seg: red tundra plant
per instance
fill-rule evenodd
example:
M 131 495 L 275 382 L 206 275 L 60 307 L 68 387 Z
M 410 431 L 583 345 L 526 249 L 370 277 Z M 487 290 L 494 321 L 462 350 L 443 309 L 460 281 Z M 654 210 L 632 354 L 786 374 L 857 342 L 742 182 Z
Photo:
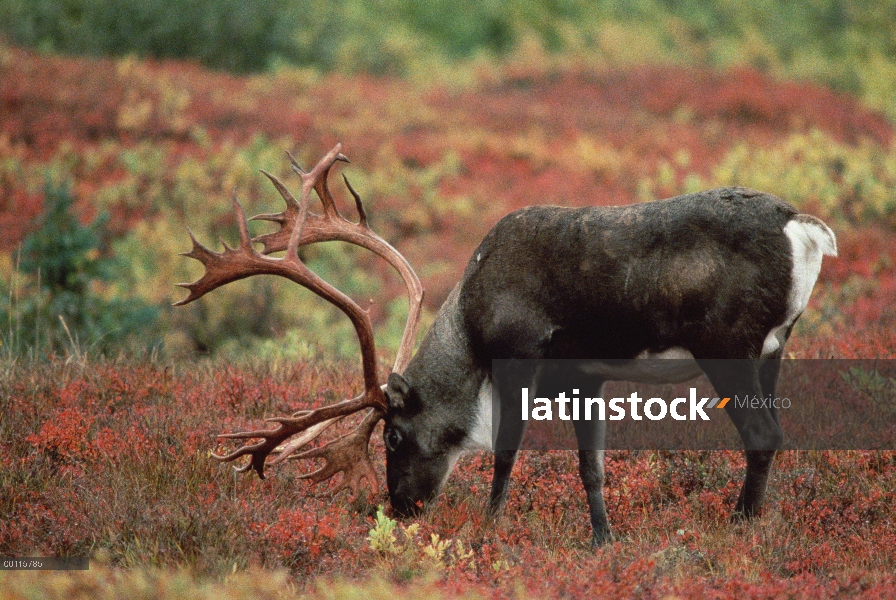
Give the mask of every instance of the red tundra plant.
M 295 479 L 292 467 L 284 465 L 266 481 L 239 476 L 209 459 L 216 433 L 261 420 L 264 415 L 309 407 L 351 394 L 352 368 L 322 369 L 309 365 L 266 367 L 169 367 L 104 363 L 74 368 L 58 364 L 16 369 L 1 384 L 4 398 L 27 399 L 30 410 L 6 410 L 0 433 L 4 453 L 0 484 L 0 506 L 7 517 L 0 525 L 0 552 L 9 555 L 107 552 L 115 565 L 190 565 L 206 574 L 230 572 L 234 564 L 289 568 L 300 584 L 318 576 L 359 578 L 377 572 L 397 579 L 416 576 L 421 567 L 400 561 L 384 561 L 366 539 L 374 525 L 370 511 L 340 496 L 335 500 Z M 438 504 L 414 522 L 421 528 L 407 552 L 421 556 L 433 533 L 441 540 L 460 541 L 473 555 L 436 576 L 446 590 L 480 590 L 488 595 L 505 596 L 521 585 L 535 594 L 581 596 L 675 595 L 729 598 L 860 593 L 874 598 L 895 591 L 893 554 L 879 551 L 896 543 L 896 528 L 891 507 L 896 500 L 896 461 L 892 452 L 781 452 L 763 519 L 746 524 L 730 524 L 727 517 L 738 490 L 732 483 L 745 466 L 739 452 L 608 452 L 606 498 L 618 540 L 592 554 L 586 545 L 587 513 L 578 486 L 575 452 L 524 452 L 514 474 L 506 514 L 495 523 L 485 520 L 483 508 L 491 477 L 491 457 L 485 453 L 463 457 Z M 370 451 L 382 457 L 382 440 L 375 437 Z M 328 388 L 321 398 L 305 390 Z M 387 504 L 383 494 L 372 502 Z
M 88 435 L 95 416 L 77 408 L 66 408 L 57 411 L 45 422 L 41 426 L 39 431 L 26 437 L 27 441 L 49 457 L 51 461 L 67 464 L 79 464 L 96 459 L 98 454 Z

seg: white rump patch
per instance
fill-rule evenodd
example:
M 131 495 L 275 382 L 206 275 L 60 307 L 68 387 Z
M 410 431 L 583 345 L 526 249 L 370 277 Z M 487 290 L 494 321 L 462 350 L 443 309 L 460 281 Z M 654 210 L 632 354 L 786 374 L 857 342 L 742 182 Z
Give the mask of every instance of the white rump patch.
M 823 256 L 837 256 L 836 237 L 832 230 L 820 220 L 812 216 L 800 214 L 786 224 L 783 230 L 791 242 L 792 262 L 792 281 L 788 299 L 788 311 L 783 323 L 770 331 L 763 344 L 762 355 L 767 356 L 778 350 L 782 345 L 787 330 L 807 307 L 811 293 L 819 275 Z

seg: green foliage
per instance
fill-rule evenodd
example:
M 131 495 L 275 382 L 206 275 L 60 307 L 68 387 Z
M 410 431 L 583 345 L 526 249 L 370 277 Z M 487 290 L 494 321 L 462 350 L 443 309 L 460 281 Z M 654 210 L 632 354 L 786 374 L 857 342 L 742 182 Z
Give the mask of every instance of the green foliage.
M 441 539 L 437 533 L 431 533 L 428 540 L 420 533 L 420 524 L 401 525 L 395 520 L 385 515 L 384 508 L 381 504 L 376 512 L 374 528 L 370 529 L 367 538 L 370 548 L 379 555 L 381 562 L 380 566 L 386 568 L 395 576 L 402 580 L 408 580 L 417 575 L 429 575 L 437 573 L 447 568 L 472 565 L 474 556 L 472 551 L 465 547 L 462 540 Z
M 746 143 L 739 143 L 724 157 L 708 179 L 692 175 L 685 177 L 684 186 L 687 192 L 727 185 L 739 185 L 773 193 L 801 208 L 835 221 L 865 224 L 875 222 L 896 227 L 896 147 L 887 148 L 865 141 L 855 145 L 842 144 L 817 129 L 805 134 L 798 133 L 771 147 L 759 147 Z M 671 165 L 665 164 L 658 175 L 660 185 L 675 179 Z
M 286 0 L 268 0 L 249 2 L 237 0 L 63 0 L 4 0 L 0 6 L 0 17 L 8 34 L 16 41 L 48 50 L 74 53 L 122 55 L 132 53 L 148 56 L 198 59 L 211 66 L 236 70 L 256 70 L 264 68 L 272 57 L 290 49 L 290 31 L 284 26 L 295 25 L 300 17 L 295 4 Z
M 48 182 L 45 187 L 46 207 L 36 230 L 25 238 L 22 248 L 21 270 L 29 274 L 39 274 L 41 287 L 47 290 L 53 298 L 68 294 L 83 295 L 87 293 L 90 282 L 95 279 L 104 280 L 109 279 L 108 263 L 94 259 L 101 246 L 100 234 L 108 219 L 107 215 L 102 215 L 86 226 L 81 225 L 71 212 L 73 199 L 67 186 L 56 187 Z
M 896 378 L 882 376 L 877 369 L 866 370 L 860 366 L 856 366 L 841 372 L 841 377 L 855 389 L 866 396 L 879 408 L 886 414 L 896 415 Z
M 315 161 L 288 138 L 273 140 L 259 134 L 241 146 L 227 143 L 208 155 L 182 155 L 180 146 L 144 141 L 131 147 L 110 143 L 96 150 L 78 151 L 64 144 L 48 163 L 21 163 L 11 159 L 9 166 L 0 165 L 0 181 L 6 174 L 34 189 L 46 170 L 61 178 L 86 179 L 113 167 L 120 176 L 94 190 L 89 201 L 102 210 L 138 210 L 146 214 L 127 235 L 111 244 L 115 262 L 90 263 L 89 269 L 104 269 L 104 275 L 86 271 L 79 276 L 95 282 L 108 282 L 114 265 L 117 286 L 146 305 L 161 306 L 180 299 L 181 292 L 173 283 L 197 280 L 203 272 L 199 264 L 178 255 L 189 248 L 188 227 L 212 250 L 220 250 L 219 238 L 236 243 L 236 229 L 231 204 L 225 199 L 236 189 L 248 215 L 281 211 L 282 201 L 258 169 L 268 169 L 294 189 L 295 179 L 283 157 L 283 149 L 292 149 L 303 165 Z M 345 314 L 308 291 L 278 277 L 257 277 L 233 283 L 188 306 L 162 314 L 159 328 L 166 350 L 175 355 L 198 351 L 235 358 L 248 355 L 274 358 L 309 358 L 320 354 L 354 359 L 358 354 L 357 335 Z M 440 195 L 437 184 L 458 171 L 457 158 L 450 153 L 427 168 L 409 169 L 395 154 L 385 154 L 375 173 L 365 173 L 353 166 L 351 176 L 381 232 L 391 240 L 396 236 L 389 228 L 407 230 L 422 239 L 443 221 L 469 210 L 467 203 Z M 384 289 L 384 284 L 397 282 L 397 275 L 368 253 L 350 245 L 327 243 L 304 248 L 301 255 L 311 269 L 362 303 L 373 298 L 383 318 L 377 329 L 378 348 L 397 348 L 408 313 L 403 288 Z M 414 200 L 400 209 L 377 200 L 385 198 L 404 198 L 414 194 Z M 269 223 L 250 223 L 254 236 L 274 230 Z M 341 185 L 334 177 L 331 186 L 339 198 Z M 353 210 L 340 202 L 349 218 L 355 218 Z M 52 244 L 52 233 L 45 243 Z
M 254 71 L 289 64 L 332 70 L 406 74 L 431 71 L 432 66 L 483 55 L 498 57 L 531 51 L 533 43 L 543 51 L 571 53 L 585 59 L 609 62 L 681 62 L 724 66 L 748 64 L 784 77 L 807 78 L 859 93 L 871 104 L 895 117 L 896 38 L 892 36 L 892 23 L 896 21 L 896 0 L 849 2 L 839 0 L 732 2 L 724 0 L 631 1 L 539 0 L 482 1 L 470 0 L 343 0 L 332 2 L 301 0 L 0 0 L 0 30 L 15 42 L 68 53 L 109 54 L 197 59 L 212 67 L 240 71 Z
M 57 186 L 49 182 L 45 186 L 45 208 L 36 229 L 24 239 L 19 254 L 20 260 L 9 289 L 4 291 L 9 297 L 8 307 L 0 308 L 0 317 L 8 325 L 6 351 L 16 355 L 30 350 L 33 354 L 70 352 L 80 356 L 84 350 L 103 352 L 119 346 L 122 341 L 152 324 L 158 312 L 155 308 L 112 288 L 122 266 L 113 258 L 102 255 L 108 217 L 103 214 L 87 225 L 82 225 L 72 211 L 73 198 L 66 185 Z
M 367 538 L 371 549 L 381 555 L 385 556 L 397 554 L 400 550 L 397 544 L 397 539 L 394 532 L 397 526 L 397 521 L 386 516 L 384 511 L 384 507 L 380 505 L 377 510 L 374 527 L 370 529 Z

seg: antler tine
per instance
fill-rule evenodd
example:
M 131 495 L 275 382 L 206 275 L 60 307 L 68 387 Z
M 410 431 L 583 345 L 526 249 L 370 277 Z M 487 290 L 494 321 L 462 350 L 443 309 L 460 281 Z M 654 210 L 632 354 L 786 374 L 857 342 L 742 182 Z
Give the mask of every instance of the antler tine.
M 297 162 L 294 156 L 287 149 L 286 153 L 290 161 L 293 171 L 297 174 L 301 176 L 306 173 L 300 166 Z
M 251 470 L 255 471 L 261 479 L 265 478 L 264 472 L 268 456 L 276 451 L 282 442 L 299 433 L 304 434 L 294 443 L 290 443 L 271 464 L 278 464 L 287 458 L 302 446 L 316 438 L 333 423 L 348 415 L 366 408 L 373 408 L 379 421 L 385 409 L 385 403 L 371 402 L 366 392 L 353 399 L 317 409 L 298 417 L 279 417 L 266 420 L 276 423 L 276 427 L 269 429 L 244 431 L 217 435 L 221 439 L 260 439 L 256 442 L 245 444 L 238 449 L 224 455 L 212 454 L 214 458 L 221 462 L 231 462 L 243 456 L 250 456 L 250 461 L 236 470 L 240 472 Z M 361 440 L 355 438 L 350 446 L 358 445 Z M 367 452 L 367 439 L 364 439 L 363 452 Z M 356 460 L 360 451 L 355 450 L 353 455 Z
M 309 215 L 308 210 L 311 190 L 315 190 L 324 208 L 323 218 L 328 221 L 344 220 L 336 207 L 327 184 L 328 173 L 336 161 L 350 162 L 341 152 L 341 144 L 337 144 L 332 150 L 319 161 L 311 171 L 305 172 L 290 153 L 286 153 L 292 165 L 293 170 L 301 177 L 302 183 L 301 201 L 297 201 L 280 180 L 275 176 L 264 170 L 260 171 L 271 181 L 286 203 L 286 210 L 280 213 L 256 215 L 252 220 L 264 220 L 281 223 L 281 230 L 272 234 L 263 235 L 254 240 L 264 244 L 264 253 L 268 254 L 282 250 L 287 250 L 287 255 L 293 256 L 299 246 L 311 242 L 301 240 L 305 225 Z M 313 215 L 312 219 L 320 219 L 320 215 Z
M 326 215 L 330 217 L 341 217 L 329 190 L 327 181 L 330 169 L 336 161 L 350 162 L 346 156 L 341 153 L 342 143 L 337 143 L 335 147 L 317 163 L 311 171 L 304 173 L 293 160 L 294 171 L 299 174 L 303 182 L 303 197 L 306 189 L 314 189 L 322 203 Z
M 263 259 L 252 247 L 248 232 L 245 214 L 235 194 L 233 200 L 233 207 L 240 234 L 240 243 L 238 248 L 231 248 L 225 243 L 223 252 L 219 253 L 212 251 L 198 241 L 192 231 L 188 229 L 193 246 L 191 250 L 180 255 L 195 259 L 202 263 L 206 269 L 202 277 L 197 281 L 190 283 L 180 283 L 174 284 L 189 290 L 188 297 L 173 304 L 175 306 L 185 305 L 201 297 L 210 291 L 227 283 L 256 274 L 249 269 L 253 259 Z
M 280 463 L 291 456 L 299 449 L 318 437 L 331 425 L 342 419 L 344 417 L 335 417 L 310 427 L 300 435 L 279 446 L 272 452 L 278 455 L 271 463 L 273 465 Z M 312 411 L 305 411 L 304 415 L 311 412 Z
M 358 193 L 355 191 L 346 175 L 343 173 L 343 179 L 356 204 L 356 208 L 359 215 L 359 225 L 365 228 L 369 229 L 368 221 L 366 212 L 363 206 L 363 203 Z
M 300 475 L 299 479 L 307 479 L 313 484 L 318 484 L 331 478 L 338 473 L 343 473 L 343 480 L 329 492 L 334 496 L 344 489 L 351 489 L 353 497 L 357 498 L 361 490 L 362 480 L 366 480 L 370 496 L 376 495 L 378 488 L 378 480 L 367 450 L 368 442 L 376 425 L 383 416 L 383 412 L 374 408 L 352 432 L 329 442 L 322 447 L 313 449 L 291 457 L 296 460 L 318 458 L 324 459 L 324 465 L 319 469 L 311 473 Z M 275 462 L 279 462 L 286 457 L 279 457 Z
M 310 194 L 312 189 L 316 190 L 324 206 L 325 213 L 329 216 L 331 214 L 339 216 L 326 185 L 326 180 L 330 169 L 336 160 L 348 160 L 341 153 L 341 144 L 337 144 L 331 151 L 320 160 L 309 173 L 301 173 L 302 185 L 302 190 L 299 208 L 287 246 L 286 259 L 298 262 L 298 248 L 307 217 Z M 278 191 L 282 186 L 279 181 L 275 181 L 275 185 L 279 184 Z
M 300 204 L 280 180 L 276 176 L 263 169 L 259 171 L 271 181 L 286 203 L 287 207 L 287 211 L 292 210 L 297 212 L 300 208 Z M 253 216 L 250 220 L 269 220 L 284 223 L 284 213 L 278 213 L 276 214 L 264 214 Z
M 252 248 L 251 241 L 248 230 L 248 226 L 245 212 L 238 200 L 235 188 L 232 194 L 233 209 L 236 217 L 240 238 L 240 247 L 256 254 Z

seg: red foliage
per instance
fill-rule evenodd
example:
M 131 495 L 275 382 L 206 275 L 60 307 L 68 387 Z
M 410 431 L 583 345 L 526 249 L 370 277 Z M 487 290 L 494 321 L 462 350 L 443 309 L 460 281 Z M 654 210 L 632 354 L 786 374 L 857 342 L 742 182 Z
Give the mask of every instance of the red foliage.
M 652 111 L 661 114 L 671 114 L 682 107 L 689 107 L 697 117 L 731 122 L 744 128 L 761 127 L 779 131 L 797 128 L 813 127 L 824 130 L 841 140 L 855 142 L 865 137 L 886 145 L 893 137 L 891 125 L 882 115 L 872 114 L 863 109 L 857 101 L 846 96 L 812 84 L 776 81 L 753 69 L 742 68 L 726 73 L 712 71 L 690 72 L 684 70 L 652 67 L 641 70 L 636 84 L 633 77 L 621 83 L 623 89 L 635 87 L 642 93 L 642 103 Z
M 49 453 L 54 459 L 73 462 L 88 461 L 96 458 L 96 453 L 86 436 L 93 421 L 93 417 L 76 408 L 59 410 L 47 421 L 42 425 L 38 433 L 29 435 L 26 440 L 45 452 Z
M 373 524 L 365 512 L 357 512 L 342 498 L 332 501 L 309 493 L 309 488 L 293 480 L 289 465 L 280 466 L 267 481 L 232 474 L 207 456 L 216 432 L 272 414 L 286 413 L 323 401 L 304 390 L 331 388 L 338 397 L 352 393 L 343 373 L 303 365 L 272 372 L 231 368 L 204 372 L 174 371 L 153 366 L 99 364 L 74 371 L 54 363 L 37 372 L 18 369 L 5 385 L 29 405 L 29 410 L 6 410 L 7 426 L 21 435 L 3 439 L 5 475 L 0 476 L 0 506 L 6 517 L 0 524 L 0 553 L 12 555 L 108 551 L 117 562 L 148 561 L 176 565 L 186 562 L 215 573 L 234 562 L 289 567 L 300 581 L 311 575 L 358 577 L 377 565 L 377 554 L 366 547 L 365 536 Z M 896 500 L 896 461 L 892 452 L 784 452 L 778 458 L 765 517 L 755 523 L 730 525 L 728 519 L 745 465 L 740 452 L 608 452 L 606 495 L 610 518 L 619 541 L 592 554 L 585 546 L 588 534 L 587 513 L 577 474 L 575 452 L 524 452 L 516 468 L 505 515 L 495 525 L 484 519 L 483 508 L 491 474 L 491 458 L 482 454 L 463 458 L 436 507 L 418 520 L 424 542 L 433 534 L 462 543 L 474 552 L 471 561 L 451 566 L 442 575 L 445 592 L 474 589 L 502 598 L 520 584 L 533 595 L 580 597 L 683 596 L 718 598 L 851 595 L 884 597 L 896 590 L 893 555 L 880 550 L 896 546 L 896 523 L 891 508 Z M 382 441 L 375 436 L 372 450 L 382 456 Z

